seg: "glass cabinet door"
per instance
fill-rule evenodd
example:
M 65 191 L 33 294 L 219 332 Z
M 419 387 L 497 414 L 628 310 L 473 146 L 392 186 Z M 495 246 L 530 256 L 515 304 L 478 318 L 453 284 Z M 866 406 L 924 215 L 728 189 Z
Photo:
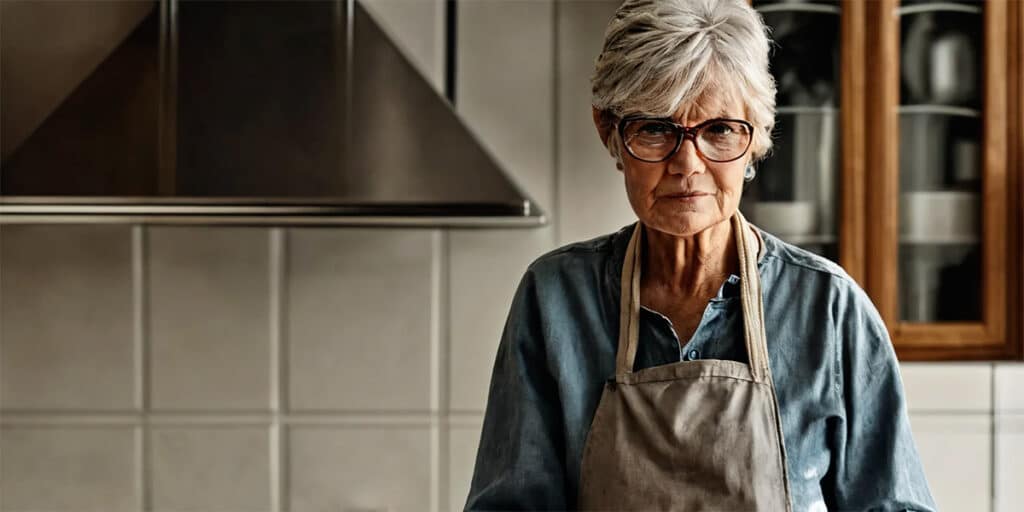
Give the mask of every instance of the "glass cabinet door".
M 869 239 L 868 288 L 885 321 L 902 356 L 940 359 L 942 351 L 980 357 L 998 356 L 1006 349 L 1008 201 L 1011 197 L 1007 181 L 1009 46 L 1008 2 L 883 0 L 869 3 L 867 71 L 876 77 L 867 87 L 868 163 L 866 177 L 866 218 Z
M 851 267 L 853 262 L 844 260 L 840 247 L 846 241 L 841 236 L 843 221 L 842 181 L 844 170 L 842 154 L 847 150 L 842 112 L 844 78 L 849 70 L 843 68 L 844 37 L 851 35 L 844 28 L 845 5 L 837 0 L 801 1 L 768 1 L 756 0 L 751 3 L 770 28 L 773 42 L 769 65 L 777 84 L 777 112 L 772 151 L 769 157 L 759 164 L 756 179 L 748 185 L 742 205 L 743 211 L 753 223 L 786 241 Z
M 900 86 L 899 123 L 899 243 L 898 247 L 899 321 L 921 323 L 965 321 L 981 322 L 981 205 L 983 124 L 982 83 L 984 32 L 983 5 L 979 3 L 937 2 L 904 2 L 898 9 L 900 24 L 899 78 Z

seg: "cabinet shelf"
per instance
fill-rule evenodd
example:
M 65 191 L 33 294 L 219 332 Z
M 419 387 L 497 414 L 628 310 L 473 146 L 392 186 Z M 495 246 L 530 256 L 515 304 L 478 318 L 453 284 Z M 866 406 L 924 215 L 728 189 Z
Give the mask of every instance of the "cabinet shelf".
M 963 117 L 978 118 L 982 116 L 979 110 L 970 108 L 937 104 L 910 104 L 906 105 L 901 105 L 897 108 L 900 115 L 942 115 Z
M 976 236 L 931 237 L 911 236 L 901 235 L 899 242 L 902 245 L 977 245 L 980 239 Z
M 933 2 L 935 3 L 919 4 L 898 7 L 896 11 L 899 16 L 909 15 L 930 12 L 956 12 L 978 14 L 982 14 L 982 8 L 978 6 L 968 5 L 951 2 Z
M 819 13 L 839 15 L 841 12 L 841 8 L 837 6 L 816 4 L 796 4 L 781 3 L 777 4 L 769 4 L 756 6 L 754 9 L 762 13 L 779 12 L 796 12 Z
M 831 105 L 819 106 L 810 106 L 789 105 L 785 106 L 780 106 L 776 108 L 777 114 L 783 115 L 790 114 L 805 114 L 830 115 L 838 113 L 839 111 L 837 107 Z

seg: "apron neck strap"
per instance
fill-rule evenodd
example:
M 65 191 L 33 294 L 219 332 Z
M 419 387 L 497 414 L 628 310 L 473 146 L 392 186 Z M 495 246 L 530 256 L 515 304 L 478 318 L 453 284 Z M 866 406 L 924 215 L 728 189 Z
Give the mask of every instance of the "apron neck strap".
M 763 310 L 763 301 L 757 265 L 758 241 L 738 209 L 731 219 L 739 260 L 741 284 L 741 300 L 745 342 L 753 378 L 759 382 L 769 382 L 771 378 L 768 359 Z M 627 247 L 622 267 L 621 283 L 619 335 L 616 362 L 616 380 L 621 382 L 626 375 L 632 373 L 638 345 L 640 298 L 640 282 L 644 225 L 638 221 L 635 225 Z
M 732 219 L 736 240 L 737 251 L 739 255 L 741 286 L 741 299 L 746 346 L 752 375 L 759 382 L 766 382 L 771 380 L 764 320 L 763 297 L 757 263 L 758 242 L 756 238 L 743 215 L 737 210 Z

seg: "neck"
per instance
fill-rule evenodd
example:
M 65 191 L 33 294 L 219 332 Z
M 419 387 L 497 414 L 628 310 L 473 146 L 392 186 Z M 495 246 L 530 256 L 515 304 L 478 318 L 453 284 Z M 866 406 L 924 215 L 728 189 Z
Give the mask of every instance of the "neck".
M 731 219 L 727 219 L 690 236 L 677 236 L 645 227 L 646 243 L 643 256 L 644 271 L 641 275 L 642 285 L 646 288 L 659 290 L 677 296 L 704 296 L 715 293 L 729 274 L 738 271 L 737 256 Z

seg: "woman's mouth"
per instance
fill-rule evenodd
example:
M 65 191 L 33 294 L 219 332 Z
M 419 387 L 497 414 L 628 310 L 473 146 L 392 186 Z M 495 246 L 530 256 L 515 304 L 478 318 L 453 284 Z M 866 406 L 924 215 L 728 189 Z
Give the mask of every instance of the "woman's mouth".
M 678 193 L 668 194 L 662 197 L 669 199 L 680 201 L 696 201 L 704 197 L 710 196 L 710 194 L 702 192 L 684 192 Z

